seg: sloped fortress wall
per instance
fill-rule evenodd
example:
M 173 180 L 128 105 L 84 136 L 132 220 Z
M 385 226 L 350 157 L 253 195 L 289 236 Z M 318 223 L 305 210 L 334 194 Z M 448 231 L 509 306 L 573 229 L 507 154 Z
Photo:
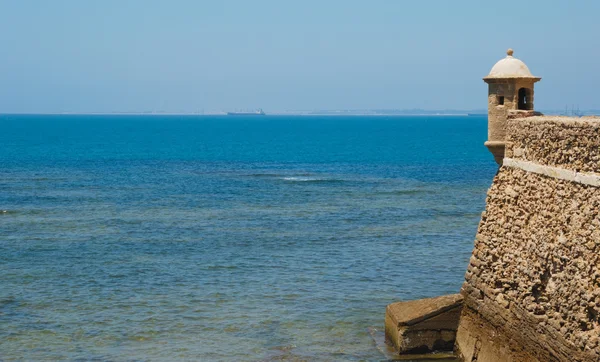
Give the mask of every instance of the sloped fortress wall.
M 488 193 L 486 210 L 482 215 L 473 252 L 461 292 L 464 298 L 464 305 L 457 334 L 456 348 L 466 361 L 600 361 L 600 118 L 532 117 L 508 121 L 505 158 Z

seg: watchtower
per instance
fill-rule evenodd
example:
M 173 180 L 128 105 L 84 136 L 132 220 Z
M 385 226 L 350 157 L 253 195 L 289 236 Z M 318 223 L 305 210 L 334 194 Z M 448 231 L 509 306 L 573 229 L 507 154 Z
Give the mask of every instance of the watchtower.
M 534 84 L 542 78 L 533 76 L 525 63 L 518 59 L 513 57 L 513 49 L 508 49 L 506 57 L 495 64 L 488 75 L 482 79 L 488 84 L 488 140 L 484 143 L 493 155 L 497 163 L 501 165 L 504 157 L 506 126 L 507 119 L 514 118 L 528 117 L 540 113 L 534 112 Z

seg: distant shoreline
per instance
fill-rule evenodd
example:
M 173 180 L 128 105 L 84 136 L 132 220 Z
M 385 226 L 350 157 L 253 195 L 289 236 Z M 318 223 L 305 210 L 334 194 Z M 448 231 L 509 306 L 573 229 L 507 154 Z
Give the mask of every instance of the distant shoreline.
M 195 113 L 0 113 L 0 115 L 18 115 L 63 116 L 196 116 L 200 117 L 207 116 L 213 116 L 232 117 L 224 113 L 207 113 L 203 114 Z M 375 114 L 371 113 L 347 113 L 342 114 L 330 113 L 267 113 L 263 116 L 331 116 L 335 117 L 346 116 L 395 116 L 399 117 L 420 116 L 467 116 L 470 114 L 464 113 L 430 113 L 400 114 L 391 113 L 389 114 L 379 113 Z
M 482 117 L 487 116 L 487 112 L 475 110 L 471 111 L 450 111 L 443 112 L 430 112 L 424 111 L 412 113 L 408 111 L 388 112 L 380 112 L 358 111 L 354 112 L 350 111 L 290 111 L 268 112 L 262 116 L 374 116 L 401 117 L 424 116 L 440 116 L 444 117 L 455 116 L 459 116 Z M 226 112 L 210 112 L 200 113 L 178 112 L 162 112 L 158 113 L 144 112 L 45 112 L 41 113 L 35 112 L 0 112 L 0 116 L 36 115 L 41 116 L 142 116 L 191 116 L 198 117 L 209 116 L 213 117 L 216 116 L 229 117 Z M 600 110 L 590 109 L 591 110 L 580 111 L 582 115 L 587 116 L 600 115 Z M 542 110 L 541 112 L 547 115 L 559 115 L 565 113 L 558 110 Z

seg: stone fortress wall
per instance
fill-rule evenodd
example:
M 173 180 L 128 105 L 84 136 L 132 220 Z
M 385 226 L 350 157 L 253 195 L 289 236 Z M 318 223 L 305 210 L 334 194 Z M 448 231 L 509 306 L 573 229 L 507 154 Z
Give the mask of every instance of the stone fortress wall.
M 513 49 L 509 49 L 506 57 L 497 62 L 483 79 L 488 85 L 488 139 L 485 144 L 500 167 L 487 194 L 486 209 L 481 218 L 472 255 L 460 294 L 392 304 L 386 309 L 386 339 L 402 354 L 448 350 L 450 345 L 464 362 L 600 362 L 600 117 L 579 118 L 541 115 L 534 110 L 534 86 L 541 78 L 532 75 L 525 63 L 513 56 Z
M 482 215 L 472 255 L 461 292 L 464 298 L 455 347 L 465 361 L 600 361 L 600 118 L 546 117 L 507 119 L 504 160 L 487 195 L 486 210 Z

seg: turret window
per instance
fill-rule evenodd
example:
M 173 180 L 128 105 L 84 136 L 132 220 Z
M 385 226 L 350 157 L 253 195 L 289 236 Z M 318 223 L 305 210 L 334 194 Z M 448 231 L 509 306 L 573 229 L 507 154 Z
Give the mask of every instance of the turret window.
M 500 95 L 499 95 L 495 98 L 497 98 L 497 105 L 504 105 L 504 96 Z
M 518 92 L 518 109 L 521 110 L 532 110 L 533 108 L 532 97 L 532 93 L 531 89 L 525 88 L 520 88 Z

